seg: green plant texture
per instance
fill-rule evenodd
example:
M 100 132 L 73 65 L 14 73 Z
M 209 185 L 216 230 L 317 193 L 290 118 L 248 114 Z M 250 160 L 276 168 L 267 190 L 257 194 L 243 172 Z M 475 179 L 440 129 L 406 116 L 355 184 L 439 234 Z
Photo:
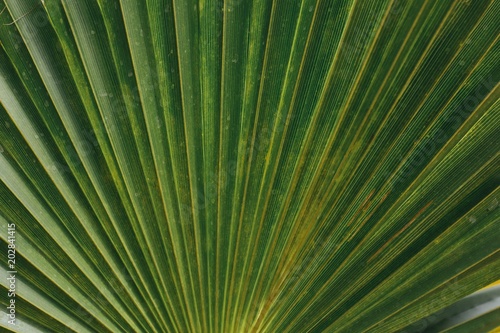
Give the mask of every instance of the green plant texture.
M 500 83 L 500 0 L 1 0 L 0 5 L 0 154 L 1 330 L 8 332 L 174 332 L 187 333 L 424 332 L 429 325 L 425 319 L 500 278 Z M 500 325 L 497 309 L 452 328 L 449 332 L 479 332 Z

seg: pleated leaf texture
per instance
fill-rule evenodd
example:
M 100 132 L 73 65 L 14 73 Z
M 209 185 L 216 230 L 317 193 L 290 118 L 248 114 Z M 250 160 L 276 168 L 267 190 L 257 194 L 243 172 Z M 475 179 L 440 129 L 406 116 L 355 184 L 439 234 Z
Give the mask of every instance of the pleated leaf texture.
M 409 327 L 425 331 L 425 317 L 500 279 L 499 139 L 500 135 L 500 0 L 433 1 L 406 0 L 2 0 L 0 20 L 0 130 L 1 311 L 1 326 L 5 332 L 298 332 L 404 332 Z M 15 325 L 9 324 L 9 301 L 15 298 Z M 15 264 L 8 260 L 8 244 L 15 244 Z M 15 296 L 7 296 L 11 286 L 10 274 L 15 274 Z

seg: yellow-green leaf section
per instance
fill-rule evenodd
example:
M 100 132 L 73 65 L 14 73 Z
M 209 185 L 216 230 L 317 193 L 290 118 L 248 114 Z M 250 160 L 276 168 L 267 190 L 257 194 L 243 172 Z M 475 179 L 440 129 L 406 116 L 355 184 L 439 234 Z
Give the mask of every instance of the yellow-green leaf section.
M 3 277 L 8 274 L 9 225 L 15 224 L 16 326 L 9 322 L 9 281 L 2 277 L 2 328 L 17 332 L 398 332 L 500 278 L 500 213 L 499 207 L 500 135 L 500 1 L 342 0 L 43 0 L 2 0 L 0 19 L 0 208 Z M 495 311 L 449 330 L 458 332 L 500 325 Z

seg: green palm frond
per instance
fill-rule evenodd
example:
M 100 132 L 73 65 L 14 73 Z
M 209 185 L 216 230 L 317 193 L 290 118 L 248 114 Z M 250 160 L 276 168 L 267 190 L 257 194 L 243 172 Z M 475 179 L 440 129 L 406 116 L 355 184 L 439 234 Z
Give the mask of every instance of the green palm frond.
M 468 295 L 500 279 L 499 149 L 500 145 L 500 1 L 342 0 L 4 0 L 0 17 L 0 213 L 3 276 L 1 286 L 2 313 L 1 328 L 17 332 L 395 332 L 405 330 Z M 500 325 L 494 310 L 450 330 L 460 332 Z M 15 248 L 15 264 L 8 256 L 8 245 Z M 15 303 L 15 326 L 12 321 L 12 299 Z

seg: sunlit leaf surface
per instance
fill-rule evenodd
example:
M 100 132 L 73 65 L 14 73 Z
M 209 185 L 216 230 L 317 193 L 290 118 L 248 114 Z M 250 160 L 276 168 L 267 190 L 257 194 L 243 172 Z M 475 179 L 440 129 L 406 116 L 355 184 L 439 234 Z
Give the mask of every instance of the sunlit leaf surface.
M 0 190 L 2 328 L 20 332 L 398 332 L 471 293 L 500 279 L 499 141 L 500 135 L 500 1 L 492 0 L 251 0 L 2 0 L 0 19 Z M 476 319 L 469 327 L 493 327 L 500 322 L 494 314 Z M 15 266 L 8 261 L 9 227 L 15 223 Z M 15 269 L 15 297 L 8 296 L 11 281 L 5 278 Z M 10 301 L 15 298 L 15 326 L 10 323 Z

